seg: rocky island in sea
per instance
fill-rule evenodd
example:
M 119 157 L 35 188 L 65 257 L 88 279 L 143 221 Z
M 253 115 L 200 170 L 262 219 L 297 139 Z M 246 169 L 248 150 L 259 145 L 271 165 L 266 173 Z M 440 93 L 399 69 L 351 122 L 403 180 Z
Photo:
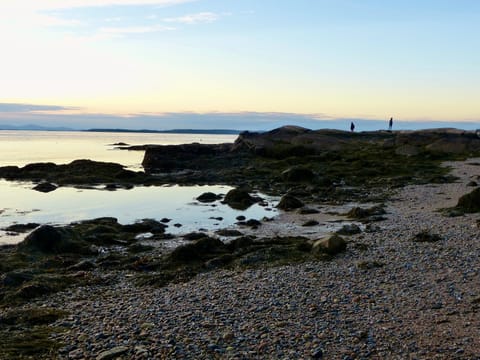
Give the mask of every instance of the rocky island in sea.
M 263 201 L 256 192 L 282 197 L 277 206 L 283 212 L 277 218 L 239 219 L 236 228 L 171 236 L 169 219 L 144 219 L 132 224 L 120 224 L 116 218 L 87 219 L 64 226 L 16 223 L 11 232 L 30 232 L 21 244 L 0 248 L 0 345 L 2 358 L 193 359 L 317 358 L 340 359 L 373 358 L 451 358 L 478 359 L 480 290 L 478 227 L 480 162 L 480 140 L 475 132 L 452 129 L 394 132 L 383 131 L 356 133 L 331 130 L 311 130 L 290 126 L 263 133 L 242 133 L 233 144 L 207 145 L 203 144 L 123 146 L 124 151 L 145 151 L 142 171 L 131 171 L 118 164 L 78 160 L 64 166 L 47 163 L 0 167 L 0 177 L 11 181 L 28 180 L 36 183 L 38 191 L 54 191 L 60 186 L 101 186 L 108 189 L 175 184 L 226 184 L 235 188 L 223 196 L 211 193 L 202 194 L 198 201 L 220 201 L 241 209 Z M 337 215 L 338 230 L 327 235 L 319 230 L 327 212 Z M 174 238 L 180 242 L 172 249 L 161 245 Z

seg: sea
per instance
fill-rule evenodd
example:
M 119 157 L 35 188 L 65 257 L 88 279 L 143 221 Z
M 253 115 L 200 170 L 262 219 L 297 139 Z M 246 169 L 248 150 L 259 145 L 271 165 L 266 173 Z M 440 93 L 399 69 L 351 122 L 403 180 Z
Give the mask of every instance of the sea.
M 204 192 L 213 192 L 217 194 L 226 194 L 232 187 L 222 185 L 206 186 L 139 186 L 132 189 L 120 189 L 109 191 L 97 188 L 60 187 L 51 193 L 43 193 L 33 190 L 34 184 L 30 182 L 7 181 L 0 178 L 0 245 L 13 244 L 22 241 L 25 235 L 19 235 L 3 230 L 10 225 L 32 223 L 62 225 L 73 222 L 101 217 L 116 217 L 120 223 L 126 224 L 147 218 L 159 220 L 165 218 L 171 219 L 167 232 L 175 234 L 232 227 L 239 215 L 255 219 L 275 216 L 277 212 L 274 206 L 278 200 L 261 194 L 269 205 L 265 206 L 254 205 L 245 211 L 234 210 L 218 201 L 210 204 L 199 203 L 196 198 Z M 197 142 L 209 144 L 234 142 L 236 135 L 142 133 L 27 131 L 7 131 L 0 131 L 0 166 L 23 166 L 30 163 L 51 162 L 58 164 L 66 164 L 74 160 L 81 159 L 118 163 L 133 171 L 141 171 L 144 152 L 121 150 L 114 144 L 143 145 L 148 144 L 171 145 Z

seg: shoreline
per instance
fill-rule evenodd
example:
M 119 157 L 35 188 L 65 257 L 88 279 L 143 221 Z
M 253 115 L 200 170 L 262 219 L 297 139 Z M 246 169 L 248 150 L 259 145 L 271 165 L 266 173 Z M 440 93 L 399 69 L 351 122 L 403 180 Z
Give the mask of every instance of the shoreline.
M 455 205 L 460 196 L 472 190 L 466 184 L 480 175 L 480 167 L 472 164 L 480 159 L 469 159 L 465 161 L 447 162 L 459 178 L 455 183 L 414 185 L 398 189 L 386 203 L 386 220 L 374 224 L 376 230 L 346 237 L 347 251 L 328 261 L 319 261 L 242 271 L 220 270 L 202 273 L 185 283 L 171 284 L 160 288 L 134 285 L 128 272 L 120 271 L 103 274 L 106 284 L 95 286 L 72 288 L 50 296 L 33 300 L 26 307 L 57 307 L 59 303 L 70 315 L 51 325 L 65 330 L 54 333 L 53 339 L 66 345 L 57 353 L 60 359 L 98 358 L 108 350 L 118 351 L 120 358 L 149 359 L 176 358 L 228 358 L 232 359 L 257 358 L 321 358 L 336 359 L 355 358 L 480 359 L 479 340 L 480 267 L 477 219 L 478 213 L 451 218 L 438 213 L 439 209 Z M 442 236 L 439 241 L 432 243 L 412 242 L 412 236 L 425 229 Z M 281 223 L 311 216 L 291 213 L 289 220 L 281 219 Z

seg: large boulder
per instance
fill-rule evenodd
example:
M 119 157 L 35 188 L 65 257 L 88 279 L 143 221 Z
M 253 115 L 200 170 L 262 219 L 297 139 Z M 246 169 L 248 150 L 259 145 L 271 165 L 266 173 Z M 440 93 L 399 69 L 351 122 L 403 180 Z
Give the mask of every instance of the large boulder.
M 200 239 L 188 244 L 180 246 L 173 250 L 169 257 L 171 261 L 176 262 L 186 263 L 194 261 L 202 261 L 210 259 L 226 252 L 227 249 L 224 243 L 220 240 L 215 238 L 208 237 L 204 237 Z
M 197 201 L 204 203 L 209 203 L 214 202 L 222 198 L 222 196 L 211 192 L 205 192 L 196 198 Z
M 480 188 L 478 188 L 469 193 L 464 195 L 459 199 L 456 207 L 460 210 L 466 213 L 473 213 L 480 212 Z
M 283 210 L 288 211 L 300 208 L 304 206 L 303 202 L 297 198 L 290 194 L 285 194 L 281 199 L 277 207 L 278 208 Z
M 253 197 L 249 194 L 247 190 L 239 188 L 235 189 L 231 189 L 225 196 L 223 202 L 231 207 L 235 209 L 244 210 L 248 208 L 255 203 L 256 203 L 262 200 L 257 197 Z
M 75 238 L 74 234 L 65 229 L 58 228 L 48 225 L 43 225 L 35 230 L 30 234 L 18 245 L 18 249 L 24 251 L 45 253 L 46 254 L 73 253 L 88 253 L 89 249 L 86 243 Z
M 312 247 L 312 251 L 315 253 L 322 253 L 330 255 L 335 255 L 346 250 L 346 242 L 341 236 L 337 235 L 334 235 L 315 241 Z

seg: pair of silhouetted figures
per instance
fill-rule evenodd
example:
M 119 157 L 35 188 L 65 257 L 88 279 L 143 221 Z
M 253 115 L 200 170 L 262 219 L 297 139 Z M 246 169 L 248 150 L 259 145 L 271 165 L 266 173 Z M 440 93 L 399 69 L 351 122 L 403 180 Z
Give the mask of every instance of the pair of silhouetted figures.
M 393 118 L 391 117 L 389 121 L 388 131 L 391 131 L 393 126 Z M 350 127 L 351 132 L 354 132 L 355 128 L 355 125 L 352 121 Z

